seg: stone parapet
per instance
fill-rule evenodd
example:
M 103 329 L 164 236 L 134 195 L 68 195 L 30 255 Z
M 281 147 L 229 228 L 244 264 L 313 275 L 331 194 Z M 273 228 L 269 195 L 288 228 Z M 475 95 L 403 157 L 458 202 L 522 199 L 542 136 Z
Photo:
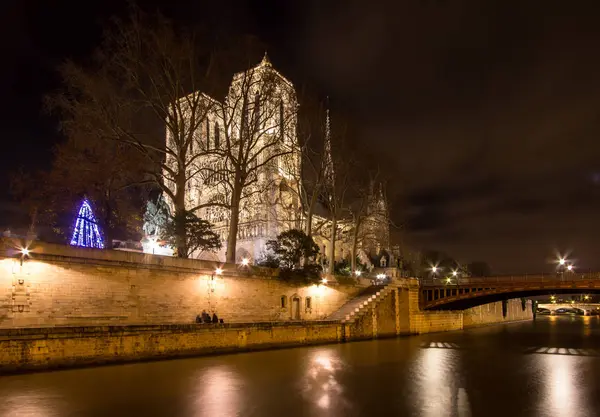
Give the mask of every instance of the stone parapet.
M 171 325 L 71 327 L 32 329 L 8 329 L 0 330 L 0 374 L 102 364 L 231 352 L 235 352 L 269 348 L 339 342 L 342 338 L 341 324 L 317 321 L 308 323 L 263 323 L 216 325 Z

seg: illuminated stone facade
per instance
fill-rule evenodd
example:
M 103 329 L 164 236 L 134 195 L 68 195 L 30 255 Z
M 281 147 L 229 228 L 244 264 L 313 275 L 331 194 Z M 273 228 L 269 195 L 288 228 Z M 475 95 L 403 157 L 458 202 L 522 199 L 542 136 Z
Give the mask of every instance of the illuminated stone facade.
M 261 125 L 250 134 L 259 137 L 251 152 L 263 152 L 255 160 L 260 161 L 271 160 L 258 171 L 256 182 L 244 190 L 237 235 L 236 262 L 244 258 L 259 260 L 265 252 L 267 241 L 292 228 L 305 229 L 305 217 L 299 190 L 301 178 L 301 157 L 297 134 L 297 97 L 294 85 L 276 70 L 266 56 L 256 67 L 234 75 L 226 98 L 221 102 L 202 93 L 202 98 L 209 109 L 207 117 L 200 122 L 195 141 L 188 157 L 195 160 L 189 171 L 198 172 L 188 183 L 186 209 L 190 210 L 214 202 L 229 203 L 231 187 L 224 186 L 227 168 L 223 159 L 211 154 L 210 150 L 224 146 L 225 128 L 230 138 L 238 136 L 240 130 L 251 123 Z M 369 236 L 385 237 L 376 244 L 371 239 L 361 244 L 363 261 L 369 262 L 370 258 L 365 253 L 379 254 L 383 248 L 389 247 L 389 238 L 386 203 L 374 193 L 369 210 L 376 216 L 363 224 L 365 228 L 373 229 Z M 211 222 L 224 243 L 222 249 L 216 253 L 196 253 L 193 257 L 224 262 L 226 255 L 226 241 L 229 229 L 230 211 L 226 208 L 215 206 L 206 206 L 195 211 L 198 216 Z M 330 242 L 330 228 L 325 212 L 314 216 L 315 240 L 325 255 Z M 350 243 L 347 238 L 353 225 L 348 220 L 340 219 L 338 229 L 342 240 L 336 242 L 336 258 L 346 257 L 350 252 Z M 262 90 L 269 79 L 269 92 L 266 96 Z M 276 147 L 270 146 L 275 137 L 280 141 Z M 151 252 L 151 246 L 145 245 L 144 252 Z M 168 147 L 172 140 L 167 133 L 166 140 Z M 234 103 L 248 101 L 241 107 Z M 166 184 L 173 189 L 175 184 Z M 273 157 L 278 150 L 281 154 Z

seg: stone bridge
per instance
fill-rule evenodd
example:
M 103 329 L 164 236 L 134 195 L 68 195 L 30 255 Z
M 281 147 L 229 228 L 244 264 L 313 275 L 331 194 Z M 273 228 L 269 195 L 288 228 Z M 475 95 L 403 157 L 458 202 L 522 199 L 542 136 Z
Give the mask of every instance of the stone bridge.
M 583 293 L 594 294 L 600 294 L 600 273 L 588 273 L 584 274 L 570 273 L 563 274 L 548 274 L 509 276 L 502 276 L 479 278 L 458 278 L 426 279 L 420 281 L 420 305 L 423 310 L 463 310 L 480 305 L 503 300 L 553 294 L 579 294 Z

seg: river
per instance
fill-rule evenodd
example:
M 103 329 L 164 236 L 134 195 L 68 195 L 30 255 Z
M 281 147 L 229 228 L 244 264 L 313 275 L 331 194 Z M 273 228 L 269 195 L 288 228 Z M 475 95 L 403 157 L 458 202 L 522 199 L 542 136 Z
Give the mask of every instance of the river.
M 575 417 L 600 415 L 600 317 L 551 317 L 545 316 L 531 322 L 498 325 L 461 331 L 382 340 L 195 358 L 110 366 L 0 377 L 0 416 L 62 417 L 79 416 L 132 416 L 207 417 L 250 416 L 264 417 L 311 416 L 420 416 L 441 417 L 492 416 L 511 417 L 524 416 Z

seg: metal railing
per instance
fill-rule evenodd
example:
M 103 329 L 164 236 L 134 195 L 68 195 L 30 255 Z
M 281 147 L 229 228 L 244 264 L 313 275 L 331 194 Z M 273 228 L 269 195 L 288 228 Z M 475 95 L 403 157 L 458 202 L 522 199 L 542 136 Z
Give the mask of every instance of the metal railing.
M 567 273 L 528 274 L 520 275 L 511 275 L 475 278 L 455 278 L 451 277 L 429 278 L 420 279 L 419 282 L 421 287 L 433 286 L 438 287 L 442 286 L 451 287 L 458 287 L 476 285 L 487 285 L 495 283 L 515 283 L 522 282 L 526 283 L 543 282 L 568 282 L 587 281 L 600 280 L 600 272 L 578 273 L 571 272 Z

